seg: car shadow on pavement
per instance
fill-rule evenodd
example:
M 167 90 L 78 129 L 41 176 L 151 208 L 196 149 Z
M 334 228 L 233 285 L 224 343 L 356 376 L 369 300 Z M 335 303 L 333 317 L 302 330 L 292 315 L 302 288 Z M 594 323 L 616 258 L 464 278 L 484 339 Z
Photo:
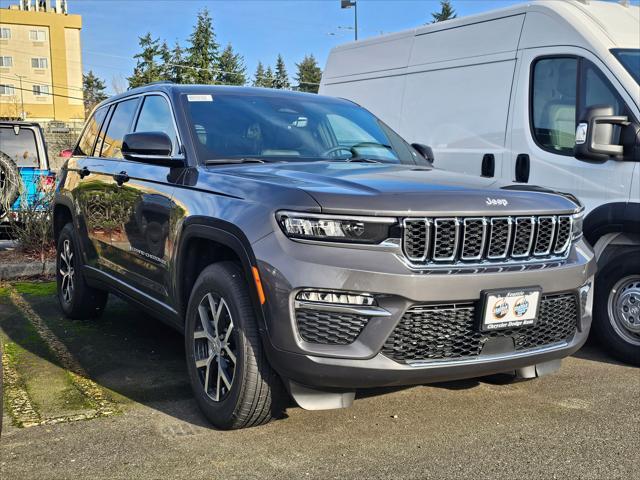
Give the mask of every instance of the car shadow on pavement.
M 59 308 L 55 295 L 26 295 L 22 295 L 46 325 L 65 346 L 93 381 L 110 392 L 110 396 L 125 411 L 136 402 L 195 426 L 210 427 L 209 423 L 196 406 L 188 380 L 184 356 L 183 336 L 172 328 L 112 295 L 101 318 L 90 320 L 70 320 L 63 316 Z M 29 350 L 31 346 L 29 342 L 20 343 L 20 339 L 12 337 L 10 329 L 4 329 L 10 340 Z M 37 355 L 42 352 L 31 352 Z

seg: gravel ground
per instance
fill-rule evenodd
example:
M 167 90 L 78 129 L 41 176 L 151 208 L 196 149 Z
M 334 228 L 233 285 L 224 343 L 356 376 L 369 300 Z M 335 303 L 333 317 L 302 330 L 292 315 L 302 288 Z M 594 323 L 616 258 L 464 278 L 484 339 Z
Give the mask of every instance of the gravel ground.
M 312 413 L 291 405 L 284 418 L 262 427 L 232 432 L 215 431 L 200 415 L 186 383 L 181 338 L 176 333 L 122 303 L 112 301 L 103 319 L 91 324 L 64 320 L 57 314 L 49 289 L 24 296 L 90 375 L 119 405 L 120 413 L 104 418 L 25 428 L 14 427 L 7 416 L 0 446 L 0 477 L 4 479 L 101 478 L 342 478 L 600 478 L 640 478 L 640 458 L 636 452 L 640 439 L 640 370 L 613 362 L 592 345 L 565 361 L 559 373 L 538 380 L 508 383 L 505 376 L 410 388 L 360 392 L 353 408 Z M 16 342 L 29 351 L 29 345 L 1 319 L 20 316 L 5 303 L 0 319 L 6 342 Z

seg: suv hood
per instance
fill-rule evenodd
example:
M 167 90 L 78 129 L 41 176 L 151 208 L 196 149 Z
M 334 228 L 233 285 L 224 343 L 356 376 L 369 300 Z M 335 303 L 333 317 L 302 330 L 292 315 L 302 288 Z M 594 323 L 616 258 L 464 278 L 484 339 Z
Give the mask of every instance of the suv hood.
M 423 215 L 428 216 L 445 215 L 487 215 L 506 214 L 511 215 L 553 212 L 574 212 L 579 206 L 578 202 L 550 191 L 524 185 L 513 185 L 503 184 L 492 179 L 443 171 L 435 168 L 408 165 L 335 162 L 305 162 L 301 163 L 273 163 L 216 168 L 216 172 L 249 180 L 302 190 L 311 196 L 321 207 L 323 212 L 341 214 L 355 213 L 370 215 Z

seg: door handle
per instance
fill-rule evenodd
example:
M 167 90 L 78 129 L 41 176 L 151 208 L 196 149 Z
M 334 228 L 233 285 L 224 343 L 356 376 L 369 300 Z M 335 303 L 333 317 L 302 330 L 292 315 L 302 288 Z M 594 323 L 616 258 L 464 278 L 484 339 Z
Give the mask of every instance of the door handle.
M 481 177 L 494 177 L 495 173 L 495 158 L 494 154 L 485 154 L 482 159 L 481 172 Z
M 83 179 L 91 174 L 90 170 L 85 166 L 79 171 L 79 175 L 81 179 Z
M 518 154 L 516 159 L 515 172 L 515 182 L 526 183 L 529 181 L 530 171 L 530 159 L 528 154 Z
M 128 172 L 122 171 L 119 173 L 114 175 L 113 177 L 118 185 L 118 186 L 122 186 L 124 183 L 128 182 L 130 178 L 129 177 L 127 173 Z

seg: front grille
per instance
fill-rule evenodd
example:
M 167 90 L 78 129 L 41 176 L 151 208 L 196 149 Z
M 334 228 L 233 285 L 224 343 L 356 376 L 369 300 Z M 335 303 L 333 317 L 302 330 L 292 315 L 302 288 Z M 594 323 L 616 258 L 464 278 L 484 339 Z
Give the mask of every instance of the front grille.
M 415 218 L 405 219 L 403 223 L 403 253 L 413 265 L 426 266 L 469 264 L 489 262 L 498 263 L 512 260 L 523 261 L 566 256 L 570 247 L 572 234 L 572 220 L 570 215 L 555 216 L 489 217 L 449 218 Z
M 296 309 L 296 321 L 299 333 L 304 341 L 318 344 L 341 345 L 347 345 L 353 343 L 366 325 L 370 317 L 355 314 L 313 310 L 311 309 Z
M 475 303 L 440 305 L 417 305 L 410 308 L 404 315 L 384 345 L 382 353 L 388 357 L 400 362 L 428 360 L 464 359 L 480 355 L 485 344 L 490 338 L 512 338 L 515 351 L 523 351 L 559 343 L 568 340 L 576 333 L 579 311 L 575 294 L 546 295 L 541 301 L 538 320 L 535 325 L 513 329 L 485 332 L 479 332 L 476 326 Z

